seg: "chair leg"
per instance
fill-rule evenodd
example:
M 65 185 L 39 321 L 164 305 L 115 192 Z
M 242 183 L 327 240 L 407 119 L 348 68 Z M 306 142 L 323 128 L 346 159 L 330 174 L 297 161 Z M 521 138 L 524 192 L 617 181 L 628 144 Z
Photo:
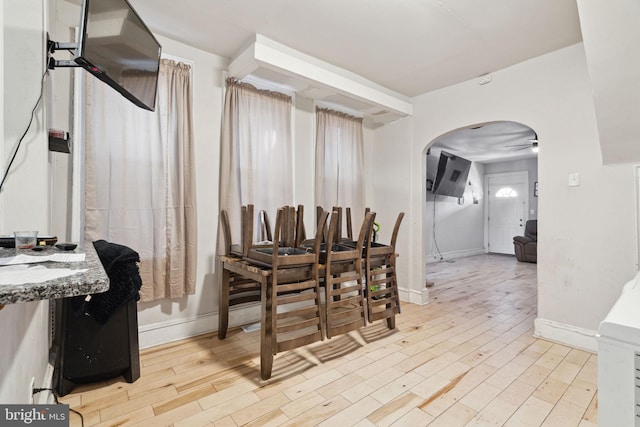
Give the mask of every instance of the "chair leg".
M 261 377 L 263 380 L 267 380 L 271 377 L 273 364 L 274 353 L 275 349 L 271 337 L 275 338 L 275 336 L 272 332 L 273 328 L 273 291 L 273 284 L 269 283 L 266 291 L 261 293 L 261 337 L 260 341 L 261 347 Z
M 218 337 L 221 340 L 226 338 L 228 328 L 229 308 L 229 297 L 230 285 L 229 285 L 231 273 L 223 267 L 221 262 L 218 270 L 223 272 L 220 287 L 220 303 L 219 314 Z

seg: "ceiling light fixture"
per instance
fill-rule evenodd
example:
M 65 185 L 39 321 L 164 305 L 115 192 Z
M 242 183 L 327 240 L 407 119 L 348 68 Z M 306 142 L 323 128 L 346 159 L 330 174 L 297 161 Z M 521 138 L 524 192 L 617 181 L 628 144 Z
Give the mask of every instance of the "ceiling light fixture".
M 538 137 L 536 132 L 534 132 L 534 137 L 528 140 L 531 142 L 531 146 L 532 150 L 534 153 L 538 153 L 539 151 L 538 142 Z
M 515 151 L 525 150 L 530 148 L 534 153 L 538 153 L 539 149 L 539 145 L 537 133 L 534 132 L 534 134 L 533 138 L 529 138 L 527 143 L 519 144 L 506 145 L 503 147 L 508 148 L 512 148 L 514 152 Z

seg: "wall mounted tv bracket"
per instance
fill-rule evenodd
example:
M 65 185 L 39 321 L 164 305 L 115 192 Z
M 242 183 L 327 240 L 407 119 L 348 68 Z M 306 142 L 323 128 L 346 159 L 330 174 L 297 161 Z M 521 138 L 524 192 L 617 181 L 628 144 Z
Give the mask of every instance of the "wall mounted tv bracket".
M 53 41 L 49 39 L 47 34 L 47 65 L 48 69 L 53 69 L 61 67 L 79 67 L 79 64 L 72 60 L 56 60 L 53 56 L 54 52 L 60 50 L 75 51 L 78 47 L 78 43 L 62 43 Z

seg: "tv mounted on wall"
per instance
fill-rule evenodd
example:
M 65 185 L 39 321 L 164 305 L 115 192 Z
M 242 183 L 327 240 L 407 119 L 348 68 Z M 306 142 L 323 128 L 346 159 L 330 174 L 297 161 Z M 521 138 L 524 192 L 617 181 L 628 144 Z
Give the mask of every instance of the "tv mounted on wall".
M 437 195 L 451 196 L 459 198 L 463 196 L 467 180 L 471 165 L 471 161 L 452 154 L 443 150 L 440 154 L 436 176 L 433 183 L 432 192 Z
M 48 70 L 58 67 L 83 67 L 116 90 L 136 105 L 147 110 L 154 111 L 161 54 L 161 46 L 127 0 L 83 0 L 78 43 L 61 43 L 50 40 L 47 33 L 46 55 L 46 65 Z M 30 120 L 24 135 L 19 139 L 12 157 L 0 182 L 0 193 L 25 135 L 31 126 L 32 120 Z M 75 53 L 74 60 L 58 61 L 53 56 L 53 52 L 63 50 Z M 43 94 L 46 71 L 41 78 L 40 96 L 32 112 L 31 119 Z M 61 146 L 58 151 L 69 152 L 68 141 L 65 137 Z
M 127 0 L 83 0 L 80 24 L 80 33 L 74 61 L 95 76 L 112 87 L 137 106 L 149 110 L 154 111 L 161 51 L 161 46 L 136 12 Z

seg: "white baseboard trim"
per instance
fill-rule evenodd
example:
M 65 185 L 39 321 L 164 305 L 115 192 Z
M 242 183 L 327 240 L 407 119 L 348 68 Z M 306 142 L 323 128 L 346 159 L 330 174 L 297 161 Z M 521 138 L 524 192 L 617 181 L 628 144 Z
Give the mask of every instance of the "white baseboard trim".
M 424 305 L 428 304 L 429 300 L 429 289 L 425 288 L 418 290 L 409 289 L 403 288 L 398 288 L 399 296 L 401 301 L 409 302 L 415 304 L 420 305 Z
M 153 324 L 139 326 L 139 347 L 142 349 L 216 331 L 218 328 L 218 313 L 209 313 L 201 315 L 177 320 L 153 323 Z M 260 321 L 260 303 L 253 305 L 230 309 L 229 316 L 229 328 Z
M 34 387 L 39 388 L 49 389 L 53 388 L 53 376 L 54 368 L 52 364 L 48 363 L 43 377 L 40 386 L 36 382 Z M 51 391 L 46 390 L 33 395 L 33 404 L 51 404 L 55 403 L 55 399 Z
M 540 318 L 536 318 L 534 322 L 534 336 L 540 338 L 556 342 L 565 345 L 595 353 L 598 351 L 597 338 L 597 331 L 582 328 L 575 326 Z
M 450 260 L 472 256 L 484 254 L 487 252 L 484 248 L 475 248 L 477 249 L 472 249 L 456 251 L 441 253 L 443 260 Z M 441 262 L 440 255 L 438 253 L 427 256 L 426 264 Z

